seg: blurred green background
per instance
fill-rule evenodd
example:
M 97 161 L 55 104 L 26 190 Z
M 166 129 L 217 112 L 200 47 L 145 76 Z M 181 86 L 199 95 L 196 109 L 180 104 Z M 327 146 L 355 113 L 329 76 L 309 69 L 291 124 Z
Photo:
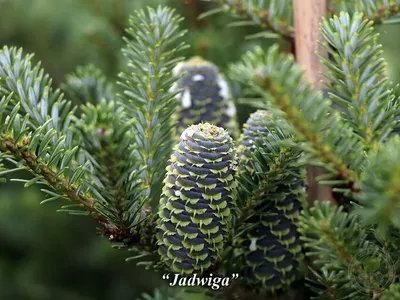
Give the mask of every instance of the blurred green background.
M 91 219 L 56 213 L 60 203 L 38 205 L 43 197 L 37 188 L 24 189 L 17 183 L 0 183 L 0 299 L 72 299 L 83 300 L 120 299 L 138 299 L 143 292 L 152 293 L 153 289 L 163 285 L 161 274 L 156 274 L 124 261 L 130 255 L 127 251 L 112 249 L 107 240 L 96 236 L 96 225 Z M 247 36 L 257 32 L 257 28 L 250 27 L 230 28 L 225 26 L 233 19 L 222 14 L 200 21 L 195 18 L 208 9 L 210 4 L 198 1 L 170 0 L 0 0 L 0 47 L 7 45 L 22 46 L 26 52 L 34 52 L 36 61 L 42 61 L 44 68 L 54 79 L 54 87 L 63 82 L 66 74 L 73 71 L 77 66 L 92 63 L 101 69 L 110 80 L 115 80 L 123 61 L 120 50 L 123 45 L 121 38 L 128 23 L 128 16 L 133 10 L 147 5 L 166 4 L 173 7 L 186 18 L 184 26 L 190 30 L 186 40 L 191 46 L 185 56 L 200 55 L 218 64 L 223 72 L 229 63 L 238 59 L 242 53 L 256 44 L 267 46 L 275 40 L 246 39 Z M 399 54 L 400 42 L 398 25 L 379 26 L 388 64 L 388 72 L 393 81 L 400 82 L 400 63 Z M 242 123 L 247 117 L 250 109 L 244 106 L 239 117 Z M 203 299 L 200 295 L 190 299 Z

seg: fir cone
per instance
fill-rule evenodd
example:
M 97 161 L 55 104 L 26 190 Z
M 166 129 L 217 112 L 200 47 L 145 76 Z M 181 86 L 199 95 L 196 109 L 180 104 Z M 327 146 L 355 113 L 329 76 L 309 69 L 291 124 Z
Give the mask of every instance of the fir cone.
M 260 180 L 259 184 L 247 201 L 253 202 L 253 208 L 248 218 L 238 231 L 244 231 L 235 243 L 237 248 L 243 278 L 250 287 L 264 291 L 274 292 L 286 287 L 298 278 L 300 263 L 303 257 L 299 234 L 297 230 L 297 219 L 302 208 L 301 201 L 304 196 L 304 186 L 303 177 L 300 170 L 294 168 L 283 178 L 279 178 L 279 184 L 275 185 L 275 189 L 271 191 L 271 186 L 274 186 L 272 179 Z M 255 139 L 261 134 L 265 137 L 270 133 L 265 126 L 270 125 L 271 114 L 265 111 L 258 111 L 251 115 L 245 126 L 241 136 L 238 154 L 240 158 L 239 165 L 247 167 L 247 172 L 252 172 L 249 162 Z
M 227 82 L 223 78 L 214 64 L 199 57 L 194 57 L 189 60 L 178 64 L 174 69 L 174 75 L 184 74 L 171 89 L 172 91 L 182 87 L 183 92 L 176 96 L 180 103 L 179 107 L 173 118 L 178 122 L 177 129 L 177 136 L 179 136 L 188 126 L 202 122 L 207 122 L 219 127 L 226 128 L 232 137 L 236 138 L 238 131 L 238 127 L 236 119 L 236 108 L 231 95 Z
M 174 272 L 182 274 L 201 273 L 215 263 L 223 250 L 224 240 L 229 229 L 231 218 L 230 208 L 234 197 L 235 184 L 233 163 L 234 159 L 234 148 L 232 139 L 225 130 L 208 123 L 189 126 L 182 134 L 180 143 L 174 148 L 174 152 L 171 157 L 164 183 L 163 193 L 160 202 L 158 224 L 158 251 L 162 261 Z

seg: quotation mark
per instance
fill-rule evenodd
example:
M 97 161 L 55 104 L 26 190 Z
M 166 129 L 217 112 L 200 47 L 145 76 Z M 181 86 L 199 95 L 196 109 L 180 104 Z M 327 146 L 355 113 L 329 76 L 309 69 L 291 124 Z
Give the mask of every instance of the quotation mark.
M 232 275 L 232 279 L 238 279 L 239 278 L 239 274 L 237 273 L 233 273 Z
M 167 280 L 169 279 L 170 274 L 163 274 L 162 279 Z

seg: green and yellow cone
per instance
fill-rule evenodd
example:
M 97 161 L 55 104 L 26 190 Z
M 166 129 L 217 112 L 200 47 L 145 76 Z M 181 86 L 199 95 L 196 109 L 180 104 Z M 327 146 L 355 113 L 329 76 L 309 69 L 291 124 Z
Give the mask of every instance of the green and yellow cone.
M 222 252 L 225 238 L 230 226 L 231 218 L 230 208 L 234 199 L 235 183 L 235 169 L 234 164 L 235 154 L 233 141 L 225 129 L 207 123 L 192 125 L 182 133 L 180 141 L 176 146 L 171 157 L 164 183 L 163 193 L 160 202 L 158 218 L 158 252 L 163 262 L 174 272 L 184 274 L 201 273 L 214 264 L 219 259 Z

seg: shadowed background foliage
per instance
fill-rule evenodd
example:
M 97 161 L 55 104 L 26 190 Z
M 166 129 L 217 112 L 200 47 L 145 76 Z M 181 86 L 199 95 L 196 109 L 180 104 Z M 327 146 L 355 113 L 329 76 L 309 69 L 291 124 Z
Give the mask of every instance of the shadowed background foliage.
M 108 241 L 96 236 L 96 225 L 90 218 L 78 217 L 55 212 L 59 204 L 38 205 L 44 196 L 35 188 L 23 189 L 18 183 L 0 183 L 0 299 L 75 299 L 79 300 L 100 299 L 137 299 L 143 292 L 152 293 L 153 289 L 163 284 L 160 274 L 154 274 L 123 260 L 129 256 L 129 252 L 112 249 Z M 231 18 L 221 14 L 198 22 L 197 16 L 209 8 L 209 4 L 198 1 L 170 0 L 37 0 L 0 0 L 0 46 L 13 45 L 23 47 L 26 52 L 34 52 L 36 61 L 41 60 L 44 68 L 54 79 L 54 87 L 64 82 L 66 74 L 72 72 L 78 65 L 93 64 L 100 68 L 110 80 L 114 80 L 124 63 L 121 55 L 122 39 L 129 15 L 133 10 L 148 5 L 166 4 L 173 7 L 187 19 L 183 25 L 190 29 L 187 40 L 191 47 L 184 56 L 200 55 L 214 62 L 224 71 L 229 63 L 238 59 L 243 52 L 257 44 L 266 47 L 275 41 L 264 39 L 248 39 L 249 35 L 257 32 L 257 28 L 247 27 L 226 27 Z M 400 46 L 400 39 L 392 37 L 398 36 L 399 25 L 384 25 L 379 28 L 390 75 L 396 83 L 400 81 L 400 63 L 397 50 Z M 242 105 L 238 108 L 240 124 L 247 118 L 252 109 Z M 191 299 L 204 299 L 200 295 L 195 295 Z

